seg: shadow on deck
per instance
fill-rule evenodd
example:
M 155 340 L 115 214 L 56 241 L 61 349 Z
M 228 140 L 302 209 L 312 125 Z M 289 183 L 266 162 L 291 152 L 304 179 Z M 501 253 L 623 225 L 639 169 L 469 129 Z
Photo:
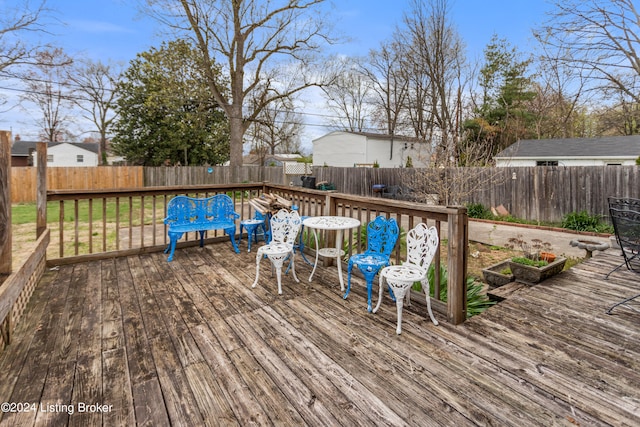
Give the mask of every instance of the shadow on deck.
M 602 279 L 622 258 L 609 254 L 600 255 L 538 286 L 521 290 L 482 314 L 454 327 L 436 313 L 442 324 L 434 327 L 420 304 L 404 312 L 403 335 L 395 335 L 396 309 L 387 294 L 379 314 L 367 314 L 363 280 L 356 278 L 349 299 L 342 299 L 335 267 L 320 269 L 310 284 L 307 280 L 311 269 L 298 258 L 299 283 L 285 275 L 281 297 L 264 259 L 259 287 L 250 289 L 255 270 L 255 251 L 247 254 L 245 241 L 241 255 L 232 253 L 230 243 L 180 249 L 171 263 L 160 253 L 68 265 L 46 273 L 34 294 L 10 346 L 0 353 L 0 402 L 13 402 L 0 413 L 0 423 L 23 425 L 192 425 L 479 425 L 547 426 L 552 425 L 640 425 L 640 314 L 621 307 L 608 316 L 604 310 L 623 297 L 638 292 L 638 275 L 622 270 L 613 274 L 607 282 Z

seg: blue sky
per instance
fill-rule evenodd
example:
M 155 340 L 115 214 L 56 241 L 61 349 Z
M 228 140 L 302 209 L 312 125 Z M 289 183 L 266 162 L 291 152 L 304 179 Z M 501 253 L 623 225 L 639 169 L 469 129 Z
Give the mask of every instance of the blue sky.
M 96 60 L 122 62 L 126 64 L 138 54 L 160 44 L 162 39 L 161 28 L 155 21 L 139 13 L 136 0 L 47 0 L 47 6 L 54 11 L 55 20 L 49 19 L 48 34 L 39 36 L 45 41 L 52 42 L 62 47 L 70 54 L 81 54 Z M 544 20 L 544 12 L 550 8 L 545 0 L 450 0 L 451 11 L 450 18 L 467 46 L 467 56 L 470 60 L 482 58 L 482 51 L 494 33 L 507 40 L 521 52 L 531 51 L 531 30 Z M 348 55 L 363 55 L 373 48 L 377 48 L 382 41 L 389 39 L 394 30 L 401 22 L 404 12 L 409 10 L 411 0 L 335 0 L 336 28 L 353 40 L 347 44 L 335 47 L 336 52 Z M 19 134 L 25 139 L 34 139 L 38 136 L 29 119 L 24 113 L 17 118 L 15 109 L 8 113 L 0 113 L 0 128 L 13 130 L 14 135 Z M 0 0 L 0 11 L 7 2 Z M 316 131 L 311 138 L 319 136 Z

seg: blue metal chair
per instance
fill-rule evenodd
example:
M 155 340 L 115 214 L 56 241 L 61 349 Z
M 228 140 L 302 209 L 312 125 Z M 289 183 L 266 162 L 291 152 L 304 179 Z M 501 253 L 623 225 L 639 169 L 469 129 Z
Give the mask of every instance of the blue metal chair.
M 380 270 L 390 264 L 390 256 L 395 246 L 399 236 L 399 227 L 395 219 L 388 219 L 383 216 L 379 216 L 367 224 L 367 248 L 365 252 L 353 255 L 350 257 L 348 265 L 348 283 L 346 292 L 343 298 L 346 299 L 350 291 L 352 269 L 355 264 L 365 277 L 368 297 L 367 306 L 368 311 L 372 312 L 372 303 L 371 303 L 373 279 Z

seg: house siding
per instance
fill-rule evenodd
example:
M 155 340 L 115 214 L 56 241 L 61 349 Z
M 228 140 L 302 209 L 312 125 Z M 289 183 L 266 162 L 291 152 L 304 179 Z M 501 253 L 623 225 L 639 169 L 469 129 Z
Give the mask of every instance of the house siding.
M 47 152 L 48 157 L 53 156 L 53 161 L 47 163 L 47 167 L 89 167 L 98 166 L 98 154 L 67 143 L 63 143 L 52 147 L 48 147 Z M 83 155 L 83 161 L 78 163 L 78 155 Z M 37 158 L 34 158 L 34 166 L 37 166 Z
M 390 154 L 391 138 L 379 137 L 372 138 L 361 134 L 346 132 L 333 132 L 313 140 L 313 166 L 351 167 L 358 166 L 370 166 L 375 163 L 384 168 L 394 168 L 406 166 L 407 159 L 410 155 L 414 167 L 423 167 L 427 165 L 429 156 L 426 143 L 406 142 L 402 139 L 395 139 L 393 145 L 393 155 Z

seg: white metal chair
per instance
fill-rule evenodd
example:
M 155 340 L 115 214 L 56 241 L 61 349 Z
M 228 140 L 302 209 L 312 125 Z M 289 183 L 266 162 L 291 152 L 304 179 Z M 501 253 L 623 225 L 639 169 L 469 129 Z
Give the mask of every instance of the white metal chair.
M 264 256 L 268 257 L 275 269 L 276 273 L 278 288 L 278 294 L 282 294 L 281 280 L 283 263 L 289 257 L 291 257 L 290 265 L 294 279 L 299 282 L 295 272 L 294 257 L 294 246 L 296 239 L 301 227 L 302 221 L 298 213 L 299 212 L 282 209 L 270 218 L 270 229 L 271 239 L 269 243 L 258 248 L 256 256 L 256 277 L 252 287 L 256 286 L 258 282 L 260 261 Z
M 414 282 L 420 281 L 426 296 L 428 313 L 434 325 L 439 325 L 433 314 L 430 303 L 430 287 L 428 277 L 428 271 L 439 244 L 439 239 L 436 227 L 427 227 L 424 223 L 420 223 L 407 233 L 407 261 L 401 265 L 397 265 L 385 267 L 380 273 L 379 286 L 379 300 L 372 313 L 377 312 L 381 304 L 385 280 L 395 296 L 397 311 L 397 326 L 396 333 L 401 334 L 402 311 L 405 299 L 410 306 L 410 290 Z

